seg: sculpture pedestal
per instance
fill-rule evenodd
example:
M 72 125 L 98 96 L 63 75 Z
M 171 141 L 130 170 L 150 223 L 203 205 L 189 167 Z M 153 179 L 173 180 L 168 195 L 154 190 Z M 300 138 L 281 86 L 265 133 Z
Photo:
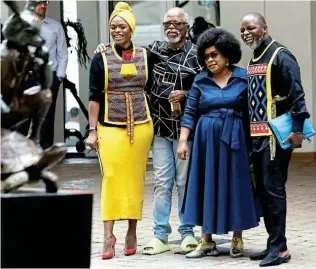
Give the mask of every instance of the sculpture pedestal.
M 34 189 L 21 189 L 20 191 L 10 194 L 1 194 L 1 267 L 30 268 L 90 268 L 90 260 L 91 236 L 93 195 L 89 193 L 79 192 L 63 191 L 53 194 L 46 193 L 42 190 L 34 191 Z

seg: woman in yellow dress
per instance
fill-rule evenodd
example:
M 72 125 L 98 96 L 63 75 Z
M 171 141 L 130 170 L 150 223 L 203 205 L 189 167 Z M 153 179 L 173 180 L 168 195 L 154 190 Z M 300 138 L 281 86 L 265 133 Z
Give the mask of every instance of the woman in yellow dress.
M 110 19 L 110 32 L 115 44 L 109 45 L 106 51 L 95 55 L 92 61 L 90 69 L 89 98 L 89 116 L 90 132 L 87 141 L 91 148 L 98 151 L 103 172 L 101 199 L 101 211 L 104 224 L 104 246 L 102 259 L 111 259 L 115 254 L 115 247 L 116 239 L 113 233 L 114 220 L 128 220 L 128 229 L 125 240 L 125 255 L 135 255 L 137 245 L 136 232 L 137 220 L 142 219 L 142 212 L 144 196 L 144 185 L 147 161 L 153 137 L 153 125 L 144 89 L 148 88 L 148 75 L 151 71 L 151 58 L 144 49 L 132 44 L 131 37 L 135 29 L 136 21 L 129 4 L 121 2 L 116 5 Z

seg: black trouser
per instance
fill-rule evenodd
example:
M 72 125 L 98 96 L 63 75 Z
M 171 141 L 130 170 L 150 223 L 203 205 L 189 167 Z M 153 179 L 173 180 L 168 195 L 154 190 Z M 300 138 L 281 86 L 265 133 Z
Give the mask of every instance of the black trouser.
M 286 202 L 286 192 L 285 185 L 287 180 L 289 163 L 291 158 L 292 149 L 284 150 L 277 145 L 275 160 L 270 160 L 270 148 L 269 146 L 259 152 L 255 152 L 252 154 L 256 181 L 256 191 L 260 198 L 261 205 L 266 229 L 269 236 L 267 243 L 267 249 L 271 252 L 283 252 L 287 250 L 285 231 L 286 225 L 286 213 L 287 209 Z
M 56 75 L 56 72 L 53 72 L 53 82 L 51 88 L 50 88 L 52 92 L 52 102 L 45 119 L 42 125 L 40 137 L 40 144 L 43 149 L 45 149 L 53 145 L 54 137 L 54 130 L 56 102 L 57 100 L 59 88 L 61 82 L 60 81 Z

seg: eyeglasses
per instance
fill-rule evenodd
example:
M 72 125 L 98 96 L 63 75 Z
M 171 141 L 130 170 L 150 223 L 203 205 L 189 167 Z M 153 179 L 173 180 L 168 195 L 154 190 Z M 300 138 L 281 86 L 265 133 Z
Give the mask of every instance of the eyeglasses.
M 218 57 L 219 53 L 215 51 L 210 52 L 212 53 L 206 54 L 204 56 L 205 61 L 208 61 L 210 58 L 215 59 Z
M 176 28 L 177 28 L 182 25 L 186 25 L 188 23 L 184 22 L 170 21 L 166 22 L 163 22 L 163 26 L 166 28 L 168 28 L 172 25 L 171 24 Z

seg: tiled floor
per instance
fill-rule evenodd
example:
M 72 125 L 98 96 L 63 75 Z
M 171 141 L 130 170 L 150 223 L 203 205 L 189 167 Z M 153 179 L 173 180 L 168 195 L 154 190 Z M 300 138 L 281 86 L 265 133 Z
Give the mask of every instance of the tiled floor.
M 251 261 L 246 257 L 238 259 L 231 259 L 228 255 L 230 235 L 214 236 L 223 254 L 216 258 L 210 257 L 194 260 L 187 260 L 183 255 L 175 254 L 180 246 L 179 236 L 177 232 L 178 220 L 176 210 L 176 196 L 173 194 L 173 206 L 170 221 L 173 231 L 169 239 L 171 244 L 172 250 L 163 254 L 152 256 L 141 255 L 141 249 L 153 236 L 152 206 L 153 200 L 153 171 L 147 171 L 143 219 L 138 226 L 138 251 L 135 256 L 125 257 L 122 253 L 124 246 L 124 238 L 126 231 L 126 222 L 120 221 L 115 224 L 115 233 L 118 239 L 117 244 L 117 254 L 115 258 L 103 262 L 100 257 L 103 243 L 103 226 L 100 215 L 100 197 L 101 179 L 99 165 L 96 159 L 69 159 L 55 169 L 59 176 L 62 189 L 81 189 L 88 190 L 94 193 L 93 224 L 91 259 L 91 267 L 137 268 L 141 267 L 150 268 L 182 268 L 219 266 L 224 267 L 258 267 L 258 262 Z M 280 267 L 316 267 L 316 180 L 316 164 L 308 164 L 291 164 L 287 186 L 288 200 L 288 207 L 287 230 L 288 245 L 292 255 L 291 262 Z M 267 236 L 262 221 L 260 227 L 244 232 L 244 241 L 247 254 L 264 248 Z M 196 235 L 200 236 L 200 228 L 196 226 Z

